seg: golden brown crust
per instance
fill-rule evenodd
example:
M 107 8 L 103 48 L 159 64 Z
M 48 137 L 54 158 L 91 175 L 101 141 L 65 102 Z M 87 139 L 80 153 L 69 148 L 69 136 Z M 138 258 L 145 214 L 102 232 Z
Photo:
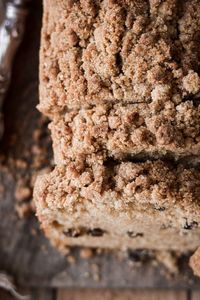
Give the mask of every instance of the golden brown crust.
M 196 0 L 179 1 L 175 0 L 155 1 L 131 0 L 121 1 L 99 0 L 94 2 L 89 0 L 79 1 L 58 1 L 45 0 L 45 6 L 44 23 L 42 37 L 41 64 L 40 69 L 41 89 L 41 101 L 39 107 L 42 112 L 51 116 L 58 112 L 62 111 L 67 107 L 82 107 L 91 104 L 120 101 L 125 102 L 154 102 L 159 99 L 162 105 L 167 101 L 174 105 L 181 103 L 186 98 L 195 102 L 194 97 L 200 90 L 200 79 L 198 73 L 200 63 L 200 43 L 199 39 L 200 17 L 200 2 Z
M 108 105 L 99 105 L 92 108 L 76 110 L 69 112 L 64 115 L 54 119 L 50 126 L 52 134 L 54 153 L 56 163 L 65 164 L 69 159 L 73 159 L 78 155 L 89 155 L 103 151 L 105 156 L 109 156 L 121 159 L 130 155 L 133 157 L 136 155 L 146 155 L 152 158 L 166 156 L 166 155 L 175 157 L 176 159 L 187 155 L 198 155 L 200 151 L 200 109 L 195 108 L 192 102 L 187 101 L 175 107 L 169 103 L 165 103 L 165 109 L 159 113 L 153 109 L 153 107 L 146 104 L 130 104 L 122 105 L 121 103 L 110 106 Z
M 121 198 L 124 202 L 124 208 L 128 202 L 132 202 L 134 198 L 138 201 L 142 203 L 153 203 L 159 206 L 163 204 L 167 200 L 167 205 L 172 206 L 176 203 L 185 208 L 186 211 L 190 209 L 190 205 L 196 205 L 199 210 L 200 172 L 192 168 L 185 168 L 182 164 L 175 167 L 172 164 L 160 161 L 149 161 L 142 163 L 125 162 L 121 163 L 117 163 L 109 161 L 106 165 L 100 158 L 96 163 L 82 160 L 77 160 L 68 164 L 67 166 L 57 166 L 51 174 L 43 175 L 38 179 L 35 191 L 39 201 L 43 199 L 47 206 L 54 208 L 65 208 L 70 206 L 75 207 L 77 201 L 84 201 L 84 198 L 95 201 L 95 194 L 103 200 L 105 194 L 107 199 L 112 198 L 112 194 L 116 193 L 116 202 Z M 37 193 L 40 189 L 39 197 Z
M 64 166 L 57 166 L 51 173 L 38 178 L 34 194 L 37 214 L 47 235 L 54 244 L 57 239 L 60 249 L 68 245 L 76 245 L 108 247 L 112 248 L 135 247 L 145 247 L 153 249 L 180 249 L 180 245 L 184 244 L 184 249 L 193 249 L 198 245 L 200 231 L 198 227 L 200 220 L 199 193 L 200 189 L 200 171 L 185 168 L 181 165 L 175 167 L 161 161 L 138 163 L 125 162 L 117 164 L 109 162 L 105 165 L 101 160 L 91 164 L 80 160 Z

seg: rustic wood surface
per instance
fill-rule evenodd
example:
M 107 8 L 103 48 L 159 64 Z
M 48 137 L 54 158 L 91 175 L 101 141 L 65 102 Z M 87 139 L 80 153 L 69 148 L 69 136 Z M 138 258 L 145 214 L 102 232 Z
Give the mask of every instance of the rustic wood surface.
M 77 290 L 76 291 L 72 290 L 73 291 L 67 290 L 60 290 L 57 292 L 57 296 L 56 300 L 93 300 L 91 299 L 99 300 L 189 300 L 187 291 L 161 291 L 157 290 L 145 291 L 137 291 L 127 290 L 123 291 L 117 290 L 107 290 L 99 291 L 101 290 L 96 291 L 88 290 L 83 291 Z
M 170 277 L 163 267 L 156 265 L 152 265 L 151 259 L 145 259 L 143 251 L 131 256 L 118 259 L 117 253 L 107 253 L 95 255 L 89 259 L 81 259 L 78 249 L 74 249 L 75 263 L 70 263 L 54 249 L 50 246 L 40 230 L 36 219 L 33 215 L 26 219 L 19 220 L 15 210 L 14 192 L 15 188 L 15 175 L 12 170 L 1 168 L 0 173 L 0 183 L 4 184 L 5 190 L 0 197 L 0 270 L 12 275 L 18 285 L 31 288 L 35 287 L 76 288 L 169 288 L 180 288 L 184 289 L 199 288 L 200 279 L 194 277 L 188 267 L 188 256 L 182 256 L 179 260 L 180 274 Z M 16 58 L 12 82 L 4 108 L 5 114 L 6 129 L 5 136 L 0 145 L 0 153 L 5 154 L 7 158 L 11 157 L 20 158 L 24 148 L 31 147 L 31 138 L 33 130 L 38 127 L 39 114 L 35 108 L 38 101 L 38 60 L 39 40 L 41 24 L 41 4 L 39 0 L 34 0 L 32 6 L 32 11 L 29 17 L 25 38 Z M 90 291 L 80 292 L 61 290 L 57 293 L 50 290 L 32 290 L 28 291 L 33 295 L 33 299 L 81 299 L 88 299 L 90 293 L 92 299 L 109 299 L 109 292 L 102 293 L 98 292 L 99 298 Z M 200 299 L 198 292 L 191 295 L 184 291 L 175 293 L 170 291 L 163 294 L 154 295 L 148 292 L 138 296 L 137 292 L 132 299 Z M 123 297 L 119 295 L 115 299 L 130 299 L 128 290 Z M 93 265 L 98 267 L 99 276 L 93 276 Z M 18 137 L 13 145 L 10 141 L 13 136 Z M 135 260 L 139 261 L 141 257 L 141 264 L 135 264 Z M 35 235 L 31 234 L 34 228 Z M 7 299 L 2 297 L 0 293 L 0 299 Z
M 120 289 L 112 290 L 100 290 L 88 289 L 84 290 L 76 289 L 78 290 L 64 289 L 53 290 L 51 289 L 31 289 L 26 291 L 30 296 L 30 300 L 200 300 L 200 291 L 182 290 L 169 290 L 171 291 L 163 290 L 123 290 L 118 290 Z M 3 291 L 0 291 L 0 299 L 5 300 L 13 300 L 12 296 L 11 296 Z

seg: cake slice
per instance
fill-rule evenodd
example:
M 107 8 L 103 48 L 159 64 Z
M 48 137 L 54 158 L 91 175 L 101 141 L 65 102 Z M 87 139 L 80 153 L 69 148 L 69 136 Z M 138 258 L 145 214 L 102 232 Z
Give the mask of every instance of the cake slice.
M 200 171 L 180 165 L 175 166 L 169 163 L 159 161 L 139 163 L 126 162 L 122 163 L 109 162 L 103 164 L 97 158 L 87 163 L 80 159 L 70 163 L 66 166 L 56 166 L 54 171 L 37 179 L 34 195 L 38 217 L 47 236 L 54 245 L 64 252 L 66 246 L 84 246 L 114 248 L 134 248 L 186 250 L 194 249 L 199 245 L 200 225 Z
M 199 104 L 200 80 L 199 74 L 200 60 L 199 32 L 200 24 L 200 0 L 187 0 L 183 1 L 171 0 L 162 1 L 158 0 L 81 0 L 77 1 L 71 0 L 64 1 L 60 0 L 44 0 L 44 12 L 41 47 L 40 66 L 40 101 L 39 108 L 42 112 L 51 117 L 55 114 L 62 112 L 69 108 L 82 108 L 91 105 L 106 103 L 143 103 L 159 102 L 161 106 L 167 102 L 176 105 L 188 100 L 193 101 L 195 106 Z
M 73 110 L 55 118 L 50 125 L 52 136 L 55 160 L 56 164 L 66 164 L 68 160 L 73 159 L 78 155 L 91 155 L 103 151 L 105 157 L 112 157 L 119 160 L 132 158 L 172 158 L 176 160 L 184 157 L 195 156 L 197 157 L 200 152 L 200 108 L 195 108 L 192 102 L 187 101 L 175 107 L 166 102 L 165 108 L 160 111 L 156 111 L 152 106 L 145 104 L 131 104 L 100 105 L 89 108 L 83 108 L 79 110 Z

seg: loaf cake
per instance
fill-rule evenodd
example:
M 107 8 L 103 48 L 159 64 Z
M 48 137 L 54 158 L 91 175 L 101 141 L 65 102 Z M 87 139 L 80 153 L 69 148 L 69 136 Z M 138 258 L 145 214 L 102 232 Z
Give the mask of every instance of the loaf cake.
M 141 248 L 167 250 L 192 250 L 199 246 L 200 226 L 200 51 L 200 2 L 196 0 L 94 0 L 44 0 L 44 11 L 40 58 L 40 102 L 37 109 L 50 118 L 50 124 L 55 162 L 55 168 L 51 173 L 39 176 L 35 184 L 34 195 L 37 216 L 46 235 L 57 248 L 64 252 L 67 246 L 83 246 L 131 249 Z

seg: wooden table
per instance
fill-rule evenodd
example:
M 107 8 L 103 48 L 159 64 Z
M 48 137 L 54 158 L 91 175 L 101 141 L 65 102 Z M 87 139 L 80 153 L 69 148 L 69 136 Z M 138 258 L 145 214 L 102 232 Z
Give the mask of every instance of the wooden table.
M 26 290 L 26 294 L 31 295 L 31 300 L 200 300 L 200 291 L 182 290 L 172 290 L 168 291 L 164 290 L 145 290 L 143 291 L 139 290 L 135 291 L 131 290 L 88 290 L 72 290 L 60 289 L 56 290 L 44 289 L 34 289 L 30 290 Z M 5 293 L 0 291 L 0 299 L 5 300 L 12 300 L 13 298 L 9 295 Z
M 197 300 L 200 296 L 199 292 L 191 292 L 192 289 L 198 289 L 200 285 L 200 280 L 192 275 L 191 271 L 188 267 L 188 255 L 180 257 L 179 262 L 180 273 L 173 277 L 169 277 L 160 265 L 152 265 L 150 255 L 141 249 L 119 260 L 116 253 L 107 253 L 97 254 L 87 260 L 81 258 L 76 248 L 73 253 L 76 260 L 76 264 L 71 264 L 53 248 L 49 244 L 40 230 L 36 219 L 33 215 L 26 219 L 19 220 L 15 211 L 15 201 L 14 196 L 16 181 L 12 169 L 7 171 L 0 169 L 0 182 L 5 186 L 5 191 L 0 196 L 0 269 L 12 275 L 18 285 L 23 287 L 28 293 L 33 294 L 33 299 L 64 299 L 68 300 L 79 299 L 118 299 L 183 299 L 190 299 Z M 31 148 L 33 130 L 38 127 L 38 120 L 40 116 L 35 107 L 38 102 L 38 61 L 39 41 L 41 25 L 41 0 L 33 0 L 32 5 L 32 10 L 28 20 L 27 29 L 24 41 L 16 57 L 12 81 L 5 105 L 6 134 L 0 146 L 0 154 L 4 153 L 8 160 L 11 158 L 20 159 L 24 150 Z M 92 265 L 97 265 L 99 269 L 100 280 L 91 276 Z M 126 289 L 137 289 L 172 289 L 169 291 L 160 291 L 135 292 Z M 91 288 L 99 288 L 104 289 L 113 288 L 117 289 L 122 288 L 126 291 L 92 291 Z M 140 265 L 136 267 L 133 263 L 140 261 Z M 171 290 L 178 288 L 182 290 L 175 292 Z M 49 160 L 52 154 L 49 149 Z M 0 295 L 0 299 L 6 299 L 5 297 Z M 36 231 L 37 235 L 29 234 Z M 79 288 L 86 288 L 80 292 Z M 72 289 L 66 291 L 62 288 Z M 15 136 L 15 142 L 11 142 Z

